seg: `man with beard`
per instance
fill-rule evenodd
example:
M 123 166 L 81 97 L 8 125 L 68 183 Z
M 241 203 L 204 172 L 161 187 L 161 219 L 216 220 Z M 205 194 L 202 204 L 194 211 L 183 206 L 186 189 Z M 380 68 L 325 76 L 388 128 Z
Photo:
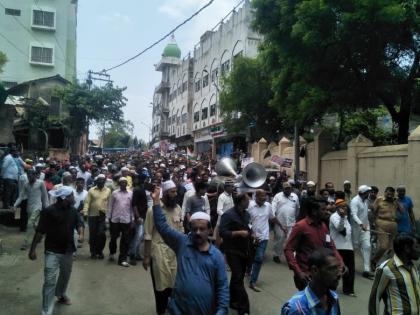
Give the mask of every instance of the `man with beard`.
M 330 248 L 334 253 L 341 266 L 343 266 L 343 261 L 336 248 L 333 240 L 331 239 L 328 228 L 324 222 L 325 221 L 330 219 L 326 209 L 326 205 L 324 201 L 322 202 L 319 200 L 313 199 L 307 202 L 307 214 L 306 218 L 296 223 L 288 239 L 287 239 L 284 251 L 290 269 L 294 270 L 294 279 L 295 285 L 298 290 L 303 290 L 307 285 L 310 279 L 311 266 L 309 264 L 309 256 L 314 250 L 321 247 Z
M 301 204 L 298 215 L 296 219 L 296 222 L 300 221 L 306 217 L 306 203 L 309 198 L 314 198 L 316 193 L 316 183 L 312 181 L 308 181 L 306 184 L 306 191 L 303 192 L 301 196 L 301 200 L 300 204 Z
M 210 217 L 207 213 L 201 212 L 197 212 L 192 215 L 190 219 L 190 228 L 191 232 L 187 236 L 173 228 L 166 221 L 164 212 L 162 210 L 159 198 L 160 189 L 156 188 L 152 195 L 154 204 L 153 209 L 154 222 L 157 230 L 160 234 L 165 242 L 175 251 L 177 260 L 177 270 L 175 283 L 168 309 L 170 314 L 179 315 L 185 314 L 206 315 L 227 315 L 229 298 L 228 285 L 223 256 L 218 249 L 209 242 L 208 238 L 211 231 Z
M 44 234 L 46 235 L 45 242 L 45 256 L 44 279 L 42 305 L 42 315 L 52 315 L 54 310 L 54 297 L 58 297 L 58 303 L 67 305 L 71 304 L 70 300 L 66 295 L 67 288 L 71 273 L 73 260 L 72 254 L 76 251 L 74 240 L 74 230 L 78 230 L 80 241 L 84 240 L 81 234 L 81 226 L 78 214 L 76 210 L 73 206 L 74 202 L 73 189 L 67 186 L 63 186 L 57 190 L 51 191 L 50 194 L 58 201 L 40 212 L 40 218 L 28 257 L 32 260 L 37 259 L 36 252 L 36 246 L 42 239 Z
M 405 233 L 401 233 L 394 238 L 393 245 L 395 255 L 390 259 L 381 264 L 376 271 L 374 283 L 371 291 L 369 303 L 369 315 L 376 315 L 380 314 L 380 300 L 384 299 L 385 309 L 384 314 L 393 314 L 416 315 L 420 313 L 420 285 L 419 274 L 413 263 L 414 260 L 418 260 L 420 256 L 420 251 L 419 240 L 413 236 Z
M 311 277 L 311 280 L 304 290 L 297 293 L 282 307 L 281 315 L 295 315 L 318 314 L 341 315 L 338 296 L 336 291 L 341 275 L 340 263 L 337 259 L 335 253 L 330 249 L 322 247 L 312 252 L 308 259 L 308 265 Z
M 145 233 L 144 237 L 145 241 L 143 266 L 146 271 L 150 266 L 155 298 L 157 314 L 164 314 L 168 306 L 168 302 L 175 284 L 175 280 L 177 267 L 177 262 L 175 253 L 164 241 L 162 237 L 159 233 L 155 224 L 154 217 L 154 212 L 150 207 L 146 213 L 145 228 Z M 177 191 L 176 184 L 170 180 L 162 184 L 163 195 L 161 200 L 159 200 L 160 193 L 160 189 L 156 189 L 151 198 L 155 197 L 157 201 L 153 200 L 153 204 L 160 204 L 161 210 L 159 214 L 163 213 L 166 218 L 167 225 L 183 234 L 183 229 L 181 217 L 181 209 L 176 201 Z

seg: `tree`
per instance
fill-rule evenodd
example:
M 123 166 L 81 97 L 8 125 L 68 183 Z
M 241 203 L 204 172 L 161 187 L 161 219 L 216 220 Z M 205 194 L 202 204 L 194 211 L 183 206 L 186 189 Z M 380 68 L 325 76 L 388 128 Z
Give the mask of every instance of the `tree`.
M 104 139 L 103 140 L 103 147 L 110 148 L 118 148 L 120 147 L 127 148 L 133 145 L 134 140 L 131 135 L 133 132 L 134 127 L 131 121 L 126 121 L 120 122 L 114 122 L 109 125 L 105 130 L 103 134 Z
M 0 51 L 0 73 L 4 72 L 3 71 L 3 67 L 6 63 L 8 60 L 6 56 L 3 52 Z
M 63 123 L 68 134 L 71 139 L 72 152 L 77 152 L 78 140 L 81 135 L 87 131 L 89 125 L 93 122 L 100 123 L 116 123 L 123 122 L 123 113 L 122 109 L 126 104 L 126 98 L 122 95 L 125 88 L 113 87 L 112 83 L 101 87 L 93 87 L 91 90 L 87 84 L 73 83 L 58 89 L 55 94 L 61 99 L 62 106 L 68 111 L 68 116 L 64 119 Z
M 420 7 L 419 2 L 410 0 L 328 0 L 324 1 L 314 0 L 254 0 L 255 15 L 254 26 L 264 37 L 262 48 L 266 69 L 272 73 L 272 88 L 274 95 L 270 104 L 286 115 L 289 121 L 297 121 L 301 126 L 308 125 L 326 113 L 345 111 L 350 112 L 358 109 L 375 108 L 381 105 L 386 107 L 398 129 L 398 143 L 407 143 L 410 113 L 413 111 L 416 80 L 419 76 L 420 44 L 420 21 L 418 14 Z
M 271 82 L 268 74 L 261 65 L 261 58 L 254 59 L 242 57 L 235 58 L 234 65 L 230 74 L 222 79 L 222 89 L 220 93 L 220 107 L 223 118 L 223 122 L 229 133 L 237 133 L 250 128 L 255 132 L 252 136 L 253 140 L 263 137 L 269 140 L 278 140 L 272 138 L 276 136 L 277 131 L 283 129 L 283 123 L 278 112 L 267 105 L 273 96 L 271 89 Z

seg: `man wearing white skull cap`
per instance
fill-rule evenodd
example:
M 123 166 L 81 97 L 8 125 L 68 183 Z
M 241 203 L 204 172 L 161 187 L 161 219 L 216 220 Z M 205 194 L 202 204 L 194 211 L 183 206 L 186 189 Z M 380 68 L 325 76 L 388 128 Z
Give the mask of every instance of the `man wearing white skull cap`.
M 44 279 L 42 305 L 42 315 L 49 315 L 53 314 L 55 301 L 56 296 L 59 303 L 68 305 L 72 304 L 66 294 L 71 273 L 73 260 L 73 254 L 76 249 L 74 241 L 74 229 L 78 231 L 81 241 L 83 240 L 82 231 L 82 224 L 77 211 L 73 206 L 74 202 L 73 189 L 67 186 L 63 186 L 56 190 L 49 193 L 58 201 L 41 211 L 39 221 L 29 254 L 29 259 L 34 260 L 37 258 L 36 253 L 36 246 L 42 239 L 45 233 L 45 260 Z
M 174 252 L 163 240 L 154 223 L 154 215 L 153 210 L 149 208 L 146 215 L 144 230 L 144 237 L 145 241 L 143 267 L 147 270 L 150 266 L 155 298 L 157 314 L 164 314 L 167 308 L 169 299 L 175 284 L 177 264 L 176 256 Z M 175 183 L 170 180 L 162 183 L 163 191 L 162 197 L 159 201 L 163 214 L 171 228 L 183 234 L 183 227 L 181 217 L 181 209 L 177 203 L 177 189 Z
M 153 203 L 153 213 L 154 223 L 157 230 L 165 242 L 176 254 L 177 262 L 178 262 L 175 283 L 168 309 L 170 314 L 185 314 L 206 315 L 210 314 L 223 315 L 228 314 L 229 292 L 225 266 L 223 256 L 219 250 L 209 242 L 208 238 L 211 231 L 211 226 L 210 217 L 207 213 L 200 211 L 193 213 L 190 218 L 190 233 L 186 235 L 173 228 L 168 223 L 162 210 L 161 203 L 159 199 L 159 187 L 152 193 Z

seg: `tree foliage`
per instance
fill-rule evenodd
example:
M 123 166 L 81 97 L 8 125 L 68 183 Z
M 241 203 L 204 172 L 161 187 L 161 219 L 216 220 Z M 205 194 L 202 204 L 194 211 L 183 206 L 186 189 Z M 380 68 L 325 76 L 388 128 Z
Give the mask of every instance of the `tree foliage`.
M 243 57 L 239 57 L 235 59 L 233 68 L 229 75 L 223 78 L 222 85 L 223 87 L 220 93 L 220 107 L 224 124 L 228 131 L 232 133 L 237 133 L 252 128 L 252 140 L 258 139 L 264 137 L 270 140 L 275 137 L 278 130 L 283 130 L 283 124 L 279 112 L 269 107 L 268 104 L 273 95 L 269 74 L 262 67 L 260 58 L 253 59 Z
M 104 133 L 100 136 L 104 136 L 103 142 L 103 146 L 107 148 L 118 148 L 122 147 L 126 148 L 134 145 L 134 138 L 132 137 L 134 126 L 131 121 L 127 120 L 122 122 L 112 122 L 109 126 L 105 128 Z
M 351 111 L 358 109 L 375 108 L 381 105 L 386 107 L 398 129 L 398 142 L 407 142 L 409 117 L 413 109 L 416 86 L 416 79 L 419 75 L 420 43 L 420 20 L 418 16 L 420 5 L 418 1 L 406 0 L 322 0 L 254 0 L 255 15 L 254 26 L 264 37 L 262 52 L 265 69 L 270 72 L 273 79 L 271 86 L 274 95 L 270 104 L 287 117 L 287 121 L 296 121 L 302 126 L 309 125 L 327 112 Z
M 3 71 L 3 67 L 6 63 L 8 61 L 7 57 L 4 53 L 0 51 L 0 73 L 4 72 Z

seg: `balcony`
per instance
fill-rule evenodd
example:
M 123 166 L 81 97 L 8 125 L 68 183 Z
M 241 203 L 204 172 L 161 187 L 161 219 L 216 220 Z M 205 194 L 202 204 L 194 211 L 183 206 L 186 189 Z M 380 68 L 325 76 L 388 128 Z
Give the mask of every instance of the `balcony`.
M 162 93 L 166 90 L 169 90 L 170 88 L 170 83 L 165 81 L 162 81 L 155 89 L 155 93 Z

